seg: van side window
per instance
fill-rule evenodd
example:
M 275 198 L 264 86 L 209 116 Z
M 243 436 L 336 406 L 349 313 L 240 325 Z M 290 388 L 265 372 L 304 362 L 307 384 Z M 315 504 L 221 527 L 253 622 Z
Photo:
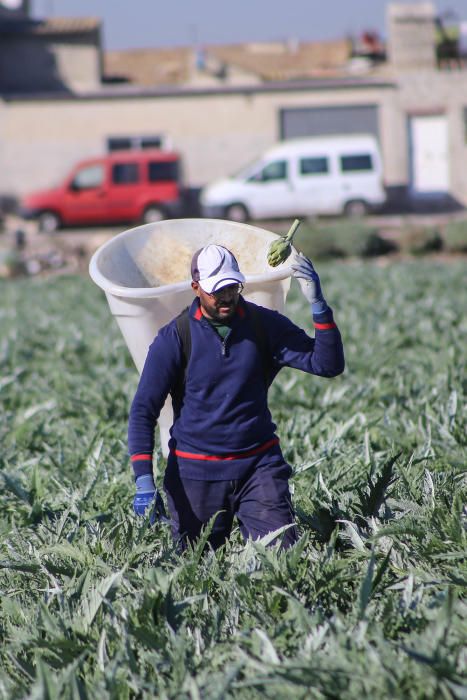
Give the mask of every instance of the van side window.
M 137 183 L 139 180 L 139 169 L 137 163 L 117 163 L 112 166 L 112 182 L 115 184 L 128 184 Z
M 72 189 L 77 190 L 93 189 L 102 186 L 104 179 L 104 169 L 102 165 L 97 164 L 97 165 L 88 166 L 81 168 L 75 175 L 72 184 Z
M 148 177 L 150 182 L 157 182 L 164 181 L 177 182 L 180 175 L 178 161 L 149 161 Z
M 287 179 L 287 161 L 276 161 L 271 163 L 270 163 L 257 173 L 249 178 L 248 181 L 257 182 L 267 182 Z
M 367 154 L 359 154 L 357 155 L 341 156 L 340 159 L 341 170 L 344 172 L 359 171 L 369 171 L 373 170 L 372 159 L 371 155 Z
M 300 174 L 304 175 L 325 174 L 329 172 L 329 165 L 328 158 L 324 157 L 311 157 L 300 159 Z

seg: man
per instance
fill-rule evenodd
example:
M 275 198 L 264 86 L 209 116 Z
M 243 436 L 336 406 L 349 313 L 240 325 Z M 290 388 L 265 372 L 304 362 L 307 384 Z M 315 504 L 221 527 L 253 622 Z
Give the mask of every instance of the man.
M 155 502 L 156 513 L 164 508 L 154 484 L 152 462 L 155 424 L 166 398 L 171 392 L 174 415 L 164 482 L 174 538 L 184 546 L 198 537 L 202 529 L 216 515 L 208 542 L 215 548 L 223 544 L 230 533 L 235 515 L 238 519 L 243 537 L 256 539 L 287 525 L 280 540 L 283 547 L 291 546 L 297 538 L 288 482 L 292 470 L 283 457 L 267 402 L 268 386 L 282 367 L 286 366 L 325 377 L 337 376 L 345 367 L 340 334 L 322 294 L 319 278 L 310 260 L 299 253 L 292 269 L 311 308 L 315 329 L 315 338 L 310 337 L 281 313 L 245 302 L 241 294 L 245 279 L 233 254 L 221 245 L 209 245 L 196 252 L 191 264 L 192 286 L 195 296 L 188 315 L 191 350 L 184 370 L 184 343 L 177 318 L 162 328 L 151 345 L 131 408 L 129 423 L 129 451 L 136 481 L 135 512 L 142 515 Z

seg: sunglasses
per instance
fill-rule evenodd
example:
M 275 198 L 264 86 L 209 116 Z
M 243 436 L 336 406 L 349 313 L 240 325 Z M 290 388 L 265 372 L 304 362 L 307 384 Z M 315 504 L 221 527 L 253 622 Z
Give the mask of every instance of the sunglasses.
M 225 296 L 229 296 L 233 295 L 234 296 L 238 295 L 242 292 L 244 287 L 242 283 L 228 285 L 215 292 L 207 293 L 211 298 L 216 299 L 222 298 Z

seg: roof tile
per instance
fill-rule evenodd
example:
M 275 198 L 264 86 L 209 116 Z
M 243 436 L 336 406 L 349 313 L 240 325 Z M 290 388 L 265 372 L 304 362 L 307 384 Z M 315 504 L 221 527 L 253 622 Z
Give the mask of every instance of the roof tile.
M 336 41 L 318 42 L 289 42 L 259 43 L 228 45 L 212 45 L 203 48 L 207 64 L 214 59 L 219 65 L 231 66 L 256 76 L 264 81 L 301 79 L 342 75 L 351 55 L 352 45 L 350 40 L 342 39 Z M 190 66 L 193 61 L 194 49 L 187 47 L 168 49 L 141 49 L 105 52 L 104 61 L 104 73 L 109 78 L 122 78 L 135 85 L 148 86 L 186 83 L 190 77 Z

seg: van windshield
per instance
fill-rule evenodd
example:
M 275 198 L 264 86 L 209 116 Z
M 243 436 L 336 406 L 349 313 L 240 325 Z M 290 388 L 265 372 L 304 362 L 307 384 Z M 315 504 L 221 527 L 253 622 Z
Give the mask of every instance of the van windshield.
M 256 172 L 260 170 L 263 166 L 264 162 L 258 159 L 251 161 L 248 165 L 244 166 L 239 170 L 230 175 L 230 178 L 235 179 L 246 179 Z
M 287 178 L 288 165 L 286 160 L 277 160 L 265 164 L 263 168 L 253 173 L 248 179 L 248 181 L 257 182 L 269 182 L 273 181 L 286 180 Z
M 54 189 L 60 188 L 69 180 L 71 173 L 70 166 L 68 162 L 67 164 L 59 168 L 59 175 L 54 177 L 54 179 L 50 181 L 50 187 Z
M 95 189 L 99 187 L 104 183 L 105 175 L 104 166 L 101 164 L 92 164 L 94 165 L 85 166 L 79 169 L 75 174 L 72 183 L 72 187 L 77 190 Z

